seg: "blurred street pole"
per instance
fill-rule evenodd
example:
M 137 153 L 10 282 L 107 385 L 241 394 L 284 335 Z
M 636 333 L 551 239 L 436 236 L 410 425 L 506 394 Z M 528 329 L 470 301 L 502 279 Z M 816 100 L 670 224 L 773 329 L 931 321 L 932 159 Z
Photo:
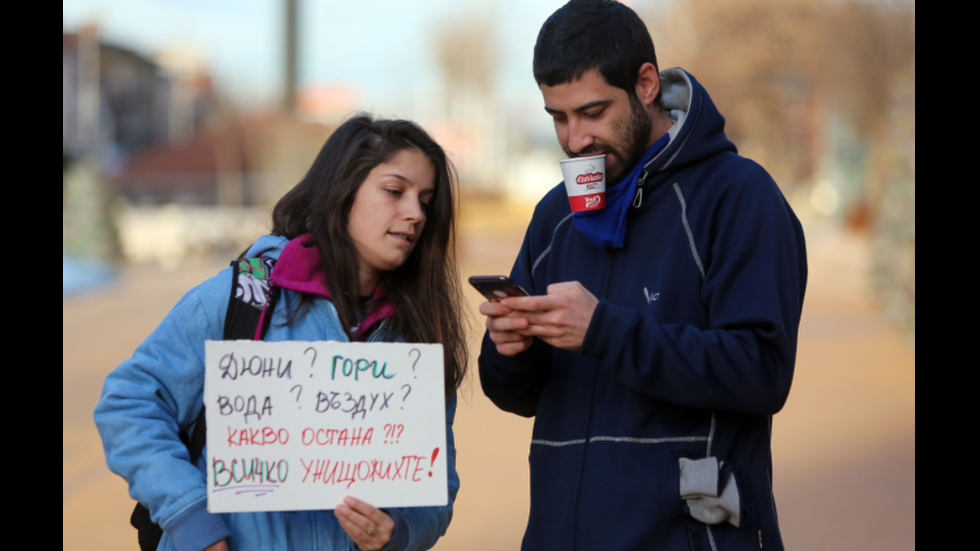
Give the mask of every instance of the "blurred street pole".
M 78 107 L 77 142 L 80 146 L 80 151 L 76 152 L 86 161 L 97 161 L 100 142 L 100 44 L 98 28 L 94 24 L 83 27 L 78 34 Z
M 285 0 L 285 61 L 283 109 L 287 115 L 295 116 L 296 110 L 298 51 L 298 0 Z

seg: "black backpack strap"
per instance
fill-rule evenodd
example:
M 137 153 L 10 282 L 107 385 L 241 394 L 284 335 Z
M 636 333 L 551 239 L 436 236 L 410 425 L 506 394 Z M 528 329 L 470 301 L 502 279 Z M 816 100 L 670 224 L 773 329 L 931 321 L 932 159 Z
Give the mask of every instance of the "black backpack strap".
M 275 263 L 274 259 L 263 257 L 239 259 L 232 262 L 232 284 L 225 321 L 223 339 L 228 340 L 253 339 L 264 308 L 267 314 L 261 332 L 261 338 L 265 336 L 271 323 L 272 315 L 281 290 L 272 286 L 269 278 Z M 191 462 L 196 463 L 206 442 L 206 409 L 203 405 L 195 424 L 193 434 L 185 443 L 189 449 Z
M 130 523 L 138 532 L 138 543 L 141 551 L 156 551 L 163 534 L 163 530 L 156 524 L 152 522 L 148 509 L 141 504 L 137 503 L 131 516 Z
M 232 282 L 224 328 L 223 340 L 253 339 L 264 309 L 268 310 L 261 332 L 261 338 L 265 336 L 271 323 L 272 314 L 280 293 L 280 289 L 272 286 L 269 279 L 276 260 L 262 257 L 240 259 L 232 262 Z M 138 530 L 138 540 L 141 551 L 156 551 L 164 531 L 151 520 L 149 510 L 141 504 L 137 503 L 131 516 L 130 524 Z M 180 439 L 188 449 L 191 463 L 195 464 L 200 458 L 206 443 L 206 407 L 202 406 L 191 435 L 180 432 Z
M 253 339 L 264 309 L 267 313 L 261 335 L 265 337 L 280 290 L 272 285 L 270 279 L 275 260 L 264 257 L 259 258 L 244 258 L 232 262 L 233 276 L 224 329 L 224 340 Z

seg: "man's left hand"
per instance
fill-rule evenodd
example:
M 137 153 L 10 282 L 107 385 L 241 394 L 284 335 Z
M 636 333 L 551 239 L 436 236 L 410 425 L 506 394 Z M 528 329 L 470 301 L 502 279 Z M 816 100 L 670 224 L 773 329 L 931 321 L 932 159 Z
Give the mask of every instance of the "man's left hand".
M 574 281 L 548 285 L 548 295 L 524 297 L 511 297 L 501 300 L 501 304 L 517 312 L 521 317 L 525 317 L 529 323 L 528 328 L 517 331 L 527 336 L 536 336 L 552 346 L 577 352 L 581 347 L 598 301 L 594 295 L 578 282 Z

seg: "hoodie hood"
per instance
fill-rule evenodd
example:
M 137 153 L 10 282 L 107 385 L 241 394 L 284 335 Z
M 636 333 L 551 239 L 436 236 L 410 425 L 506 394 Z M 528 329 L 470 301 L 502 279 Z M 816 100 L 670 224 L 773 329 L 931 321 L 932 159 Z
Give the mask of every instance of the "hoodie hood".
M 663 105 L 674 125 L 668 132 L 670 139 L 669 145 L 646 165 L 645 171 L 652 175 L 659 172 L 678 169 L 724 151 L 738 152 L 735 146 L 724 133 L 725 120 L 715 106 L 709 95 L 693 75 L 679 68 L 663 70 L 660 74 Z
M 269 235 L 265 235 L 258 238 L 254 244 L 249 247 L 244 256 L 248 258 L 268 257 L 277 260 L 284 247 L 289 243 L 289 239 L 281 236 Z
M 270 278 L 273 284 L 282 288 L 314 295 L 330 299 L 331 297 L 323 276 L 319 251 L 313 239 L 311 234 L 303 234 L 288 242 L 281 252 Z
M 246 253 L 247 257 L 264 256 L 277 260 L 270 277 L 272 286 L 322 297 L 332 299 L 321 268 L 321 261 L 318 250 L 311 234 L 307 233 L 290 240 L 280 236 L 262 236 Z M 372 310 L 359 325 L 355 340 L 361 340 L 369 328 L 382 319 L 396 315 L 394 307 L 384 299 L 385 295 L 383 285 L 379 284 L 375 289 L 371 299 L 376 303 Z

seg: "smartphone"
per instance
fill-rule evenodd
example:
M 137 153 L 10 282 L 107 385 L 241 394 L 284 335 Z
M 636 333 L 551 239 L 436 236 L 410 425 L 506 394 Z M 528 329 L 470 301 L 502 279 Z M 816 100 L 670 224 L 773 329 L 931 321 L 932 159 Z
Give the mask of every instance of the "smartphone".
M 490 276 L 471 276 L 468 281 L 485 297 L 492 302 L 504 298 L 512 296 L 529 296 L 526 291 L 507 277 L 502 275 L 492 275 Z

